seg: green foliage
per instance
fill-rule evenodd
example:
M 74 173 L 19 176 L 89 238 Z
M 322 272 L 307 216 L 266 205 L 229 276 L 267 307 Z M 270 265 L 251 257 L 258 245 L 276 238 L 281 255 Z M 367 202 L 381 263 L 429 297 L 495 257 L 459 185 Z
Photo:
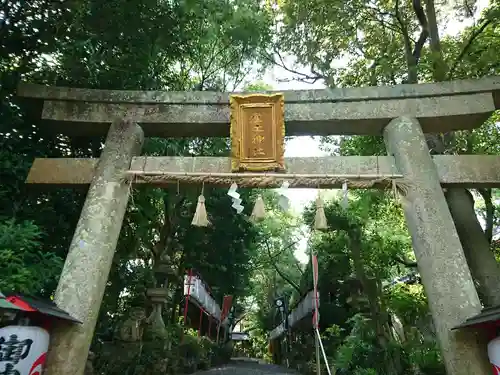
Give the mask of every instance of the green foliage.
M 410 326 L 416 324 L 420 318 L 428 313 L 428 307 L 427 300 L 424 293 L 423 286 L 419 284 L 412 285 L 400 284 L 389 289 L 387 293 L 388 305 L 389 307 L 399 318 L 403 319 L 405 325 Z
M 366 367 L 366 360 L 371 357 L 373 358 L 374 334 L 366 318 L 359 314 L 354 316 L 347 322 L 352 324 L 352 329 L 349 335 L 344 340 L 343 344 L 338 349 L 336 353 L 335 367 L 346 370 L 352 368 Z
M 330 229 L 325 232 L 313 232 L 309 242 L 309 250 L 318 255 L 322 338 L 330 361 L 341 374 L 373 373 L 380 374 L 396 374 L 411 373 L 409 362 L 418 360 L 408 356 L 416 347 L 423 347 L 418 341 L 401 341 L 389 328 L 389 321 L 385 316 L 392 314 L 403 320 L 404 329 L 427 323 L 420 318 L 428 316 L 428 307 L 420 285 L 382 288 L 383 284 L 410 272 L 401 262 L 412 258 L 411 242 L 405 224 L 401 207 L 394 202 L 391 195 L 372 191 L 351 193 L 347 211 L 340 207 L 337 201 L 325 202 L 325 213 Z M 307 341 L 308 331 L 298 333 L 302 344 L 294 343 L 294 358 L 314 358 L 312 343 Z M 310 263 L 305 270 L 300 285 L 301 290 L 308 290 L 312 287 Z M 309 207 L 305 213 L 304 222 L 311 223 L 316 207 Z M 423 362 L 415 367 L 421 370 L 426 366 Z M 381 342 L 380 329 L 386 338 Z
M 431 343 L 425 342 L 423 343 L 419 343 L 408 348 L 410 362 L 416 364 L 421 370 L 423 374 L 434 375 L 445 375 L 446 371 L 442 362 L 440 351 L 436 344 L 437 343 Z
M 250 291 L 251 297 L 247 304 L 247 309 L 251 311 L 254 322 L 259 329 L 265 331 L 275 327 L 281 317 L 274 306 L 274 299 L 280 296 L 285 296 L 291 305 L 293 304 L 292 296 L 300 293 L 300 280 L 303 275 L 303 267 L 293 255 L 303 234 L 300 231 L 300 221 L 288 214 L 282 212 L 277 205 L 277 196 L 272 192 L 264 192 L 264 198 L 266 205 L 266 219 L 255 226 L 257 233 L 257 240 L 254 244 L 255 254 L 252 260 L 252 270 L 250 282 Z M 264 347 L 260 350 L 264 353 Z
M 251 344 L 252 346 L 250 351 L 251 357 L 256 358 L 261 358 L 266 361 L 272 362 L 272 359 L 269 350 L 268 331 L 266 330 L 255 329 L 250 332 L 251 338 Z
M 407 44 L 419 30 L 410 2 L 373 1 L 369 3 L 352 0 L 347 1 L 287 0 L 263 4 L 251 0 L 165 1 L 88 0 L 77 2 L 35 0 L 27 2 L 4 2 L 1 9 L 10 22 L 2 22 L 0 58 L 0 216 L 0 264 L 0 291 L 13 290 L 48 296 L 52 294 L 84 199 L 84 192 L 67 190 L 45 191 L 30 189 L 23 183 L 34 157 L 98 157 L 103 139 L 98 137 L 74 139 L 47 134 L 40 126 L 39 109 L 12 96 L 20 79 L 44 84 L 107 89 L 236 90 L 249 81 L 248 71 L 260 71 L 276 56 L 266 56 L 267 49 L 296 55 L 298 63 L 311 67 L 312 75 L 301 79 L 312 81 L 323 79 L 329 87 L 395 84 L 411 79 Z M 277 295 L 286 295 L 291 306 L 312 286 L 311 265 L 299 264 L 293 254 L 302 238 L 309 232 L 304 223 L 311 223 L 313 209 L 309 209 L 302 221 L 279 212 L 273 192 L 264 193 L 270 216 L 257 226 L 247 220 L 256 191 L 241 191 L 246 207 L 245 216 L 235 214 L 224 189 L 206 189 L 207 209 L 213 227 L 202 229 L 190 226 L 200 188 L 187 189 L 148 189 L 135 190 L 124 222 L 98 322 L 93 348 L 110 341 L 113 325 L 134 305 L 149 307 L 145 294 L 147 288 L 160 285 L 153 268 L 166 259 L 171 271 L 167 287 L 171 293 L 164 314 L 172 350 L 167 353 L 165 340 L 149 341 L 141 351 L 126 357 L 137 366 L 102 367 L 104 373 L 144 373 L 166 358 L 168 370 L 175 373 L 207 367 L 229 356 L 227 348 L 215 346 L 192 331 L 181 341 L 177 314 L 182 298 L 182 276 L 189 267 L 199 271 L 219 302 L 224 294 L 233 294 L 247 311 L 252 325 L 253 354 L 267 357 L 267 331 L 279 323 L 279 316 L 271 304 Z M 421 340 L 421 324 L 428 312 L 420 285 L 381 289 L 379 284 L 410 272 L 403 264 L 414 258 L 400 207 L 386 193 L 350 193 L 350 208 L 345 212 L 333 201 L 324 208 L 333 230 L 323 234 L 312 233 L 308 250 L 318 254 L 320 267 L 321 323 L 329 358 L 347 374 L 385 374 L 387 354 L 400 353 L 401 369 L 405 374 L 443 372 L 435 343 Z M 478 23 L 464 30 L 460 35 L 440 38 L 447 78 L 479 77 L 499 72 L 497 52 L 500 47 L 498 5 L 494 2 L 482 15 Z M 230 152 L 228 139 L 152 139 L 145 140 L 144 155 L 227 156 Z M 354 287 L 361 271 L 376 288 L 375 303 L 382 312 L 397 314 L 409 339 L 401 344 L 392 339 L 384 346 L 375 338 L 375 317 Z M 456 133 L 448 152 L 499 154 L 498 114 L 480 129 Z M 386 155 L 382 137 L 324 138 L 324 146 L 341 155 Z M 436 56 L 424 47 L 416 75 L 419 81 L 430 81 L 436 78 Z M 312 347 L 305 334 L 297 339 L 295 358 L 313 358 Z M 246 86 L 247 91 L 270 90 L 268 83 L 258 81 Z M 359 268 L 354 265 L 353 240 L 360 244 Z
M 322 78 L 329 87 L 337 86 L 342 87 L 354 86 L 398 84 L 404 81 L 427 81 L 445 77 L 447 79 L 489 75 L 499 71 L 498 61 L 491 53 L 500 42 L 498 37 L 498 4 L 494 2 L 480 15 L 480 19 L 457 36 L 445 36 L 441 29 L 440 48 L 444 62 L 440 63 L 435 50 L 432 54 L 427 43 L 423 47 L 417 68 L 413 59 L 416 41 L 412 39 L 420 32 L 420 27 L 411 2 L 393 2 L 385 0 L 366 2 L 354 0 L 344 1 L 284 0 L 279 2 L 275 17 L 283 22 L 275 41 L 277 50 L 295 55 L 299 63 L 310 68 L 312 73 L 308 76 L 298 75 L 297 79 L 311 82 Z M 437 27 L 442 28 L 448 19 L 457 20 L 455 12 L 462 13 L 463 7 L 452 11 L 440 4 L 434 4 L 437 10 Z M 430 46 L 436 50 L 436 40 Z M 428 14 L 429 23 L 434 15 Z M 416 74 L 411 72 L 416 69 Z
M 0 289 L 4 292 L 19 292 L 29 294 L 37 294 L 46 292 L 46 288 L 53 280 L 57 278 L 62 267 L 62 259 L 51 253 L 46 253 L 41 250 L 40 242 L 42 234 L 37 226 L 30 222 L 16 223 L 14 219 L 11 219 L 0 222 L 0 276 Z M 31 267 L 25 267 L 28 263 Z
M 212 366 L 224 364 L 230 359 L 230 354 L 226 347 L 218 345 L 204 337 L 198 337 L 197 332 L 191 329 L 183 334 L 177 325 L 166 325 L 167 336 L 153 340 L 146 340 L 141 343 L 124 344 L 114 347 L 108 343 L 101 347 L 94 367 L 98 372 L 112 375 L 125 373 L 129 375 L 143 374 L 145 372 L 152 374 L 176 374 L 180 373 L 187 374 L 192 373 L 199 369 L 206 369 Z
M 256 82 L 246 85 L 244 89 L 245 92 L 251 92 L 268 91 L 273 90 L 272 86 L 262 81 L 257 81 L 259 82 Z
M 322 81 L 329 87 L 347 87 L 391 85 L 407 82 L 425 82 L 482 77 L 500 73 L 499 60 L 493 53 L 500 48 L 498 2 L 491 2 L 473 25 L 464 29 L 457 35 L 444 35 L 442 28 L 446 21 L 464 17 L 463 7 L 455 2 L 452 9 L 433 1 L 421 2 L 423 6 L 433 4 L 437 11 L 437 24 L 433 24 L 432 15 L 425 9 L 431 32 L 434 25 L 438 27 L 440 41 L 435 38 L 424 44 L 419 62 L 414 60 L 415 38 L 421 30 L 411 2 L 372 1 L 368 2 L 353 1 L 281 0 L 275 8 L 275 18 L 281 22 L 273 51 L 293 55 L 300 64 L 310 69 L 311 74 L 296 74 L 296 80 L 308 82 Z M 321 311 L 321 325 L 330 355 L 344 374 L 389 374 L 389 368 L 383 368 L 384 355 L 393 351 L 399 354 L 399 374 L 443 373 L 443 366 L 432 334 L 429 329 L 427 302 L 421 285 L 398 285 L 394 287 L 380 288 L 376 299 L 381 310 L 397 316 L 403 323 L 403 339 L 392 338 L 382 352 L 379 341 L 371 340 L 357 329 L 352 320 L 356 313 L 365 318 L 369 329 L 373 329 L 373 313 L 362 309 L 362 303 L 354 308 L 348 302 L 359 298 L 343 282 L 361 270 L 370 278 L 384 284 L 399 276 L 415 272 L 404 265 L 413 263 L 413 253 L 401 209 L 386 194 L 369 192 L 350 193 L 350 204 L 346 213 L 335 205 L 326 205 L 325 210 L 331 230 L 324 234 L 313 234 L 308 249 L 318 254 L 320 269 Z M 442 136 L 447 154 L 498 154 L 498 114 L 494 114 L 483 126 L 477 129 Z M 321 147 L 334 155 L 387 155 L 382 136 L 323 137 Z M 494 207 L 486 209 L 481 203 L 475 207 L 488 224 L 497 226 L 497 205 L 490 200 L 486 202 Z M 355 237 L 360 242 L 361 251 L 357 261 L 363 266 L 355 270 L 352 244 Z M 292 72 L 296 67 L 288 67 L 278 57 L 275 62 Z M 313 208 L 306 213 L 305 222 L 310 222 L 314 213 Z M 303 287 L 311 287 L 309 275 L 301 283 Z M 489 195 L 494 196 L 494 192 L 482 191 L 481 196 Z M 498 250 L 498 241 L 491 246 Z M 310 265 L 304 273 L 310 275 Z
M 377 371 L 374 369 L 366 369 L 358 368 L 354 370 L 354 375 L 378 375 Z
M 247 82 L 249 70 L 259 70 L 265 65 L 261 53 L 270 42 L 271 19 L 268 10 L 254 1 L 238 0 L 230 4 L 221 0 L 168 2 L 113 0 L 105 2 L 90 0 L 70 4 L 64 1 L 37 0 L 2 5 L 3 16 L 0 59 L 0 174 L 2 178 L 0 189 L 0 216 L 15 219 L 1 223 L 0 264 L 1 272 L 0 289 L 52 295 L 86 192 L 61 189 L 46 191 L 30 189 L 23 183 L 34 157 L 99 157 L 103 139 L 99 137 L 70 138 L 46 133 L 40 126 L 40 114 L 33 104 L 18 100 L 13 96 L 20 79 L 43 84 L 100 89 L 233 90 Z M 190 189 L 141 189 L 133 194 L 122 229 L 99 316 L 92 349 L 99 350 L 101 343 L 111 341 L 114 326 L 132 306 L 140 305 L 150 309 L 145 290 L 164 282 L 153 271 L 165 259 L 171 269 L 168 286 L 171 293 L 163 317 L 168 327 L 177 327 L 178 307 L 182 297 L 183 275 L 188 268 L 195 268 L 210 286 L 217 301 L 221 303 L 223 295 L 244 296 L 247 292 L 259 233 L 245 217 L 235 214 L 224 189 L 205 189 L 209 216 L 213 226 L 207 229 L 193 228 L 191 223 L 200 187 Z M 147 139 L 143 149 L 144 155 L 226 156 L 230 153 L 228 139 L 191 139 Z M 221 351 L 196 338 L 191 351 L 203 350 L 194 356 L 208 366 L 214 351 Z M 148 349 L 155 361 L 166 352 L 160 341 Z M 151 363 L 142 354 L 128 355 L 146 369 Z M 244 199 L 249 201 L 251 192 L 243 192 Z M 133 371 L 122 366 L 120 373 Z

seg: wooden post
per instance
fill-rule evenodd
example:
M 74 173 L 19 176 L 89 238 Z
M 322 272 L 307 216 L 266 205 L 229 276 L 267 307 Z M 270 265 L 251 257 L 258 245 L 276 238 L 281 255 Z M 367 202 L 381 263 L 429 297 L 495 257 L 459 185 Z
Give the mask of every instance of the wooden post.
M 201 306 L 200 308 L 200 312 L 199 323 L 198 332 L 198 336 L 201 336 L 201 330 L 203 318 L 204 309 Z
M 314 330 L 315 344 L 316 363 L 316 369 L 317 375 L 320 375 L 321 373 L 321 355 L 320 351 L 319 338 L 317 334 L 316 335 L 316 330 Z
M 208 326 L 208 337 L 211 338 L 211 331 L 212 321 L 211 316 L 208 316 L 209 325 Z

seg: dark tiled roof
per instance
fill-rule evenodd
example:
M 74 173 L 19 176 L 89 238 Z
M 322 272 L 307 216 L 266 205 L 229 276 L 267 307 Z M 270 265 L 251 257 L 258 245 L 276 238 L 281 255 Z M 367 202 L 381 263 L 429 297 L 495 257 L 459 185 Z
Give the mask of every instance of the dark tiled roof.
M 453 330 L 482 324 L 495 323 L 496 321 L 500 321 L 500 306 L 494 306 L 496 307 L 491 307 L 483 309 L 480 314 L 467 319 L 465 322 L 460 325 L 453 328 Z
M 60 309 L 53 301 L 49 300 L 43 300 L 36 297 L 28 296 L 20 294 L 14 294 L 9 296 L 18 298 L 23 301 L 42 314 L 54 317 L 79 323 L 82 323 L 75 318 L 71 316 L 66 312 Z

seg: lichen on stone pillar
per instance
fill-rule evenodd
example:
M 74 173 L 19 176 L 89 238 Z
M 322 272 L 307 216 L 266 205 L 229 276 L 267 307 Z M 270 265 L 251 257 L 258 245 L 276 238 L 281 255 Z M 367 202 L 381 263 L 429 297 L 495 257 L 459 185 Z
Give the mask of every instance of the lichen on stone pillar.
M 388 152 L 394 156 L 396 164 L 399 170 L 409 182 L 409 193 L 401 199 L 411 237 L 418 266 L 429 304 L 448 375 L 485 375 L 491 372 L 487 357 L 485 344 L 480 334 L 473 331 L 452 331 L 451 329 L 481 311 L 481 305 L 463 252 L 462 247 L 440 184 L 438 174 L 428 148 L 420 125 L 415 118 L 401 117 L 391 121 L 384 129 L 384 137 Z
M 143 142 L 143 131 L 137 124 L 122 119 L 111 123 L 109 131 L 74 234 L 55 295 L 55 301 L 58 306 L 80 320 L 83 324 L 59 324 L 51 333 L 51 340 L 47 362 L 47 373 L 51 375 L 79 375 L 83 374 L 99 311 L 120 232 L 130 193 L 130 184 L 124 180 L 124 173 L 129 169 L 133 156 L 139 155 Z

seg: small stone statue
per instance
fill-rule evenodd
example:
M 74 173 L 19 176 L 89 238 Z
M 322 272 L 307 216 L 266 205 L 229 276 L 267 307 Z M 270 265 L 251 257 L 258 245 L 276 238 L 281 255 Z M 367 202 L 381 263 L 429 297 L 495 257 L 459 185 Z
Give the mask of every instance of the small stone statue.
M 115 333 L 115 339 L 119 341 L 126 342 L 136 342 L 141 341 L 143 333 L 144 328 L 144 324 L 146 320 L 146 316 L 145 309 L 140 307 L 135 307 L 130 310 L 129 317 L 119 324 Z

